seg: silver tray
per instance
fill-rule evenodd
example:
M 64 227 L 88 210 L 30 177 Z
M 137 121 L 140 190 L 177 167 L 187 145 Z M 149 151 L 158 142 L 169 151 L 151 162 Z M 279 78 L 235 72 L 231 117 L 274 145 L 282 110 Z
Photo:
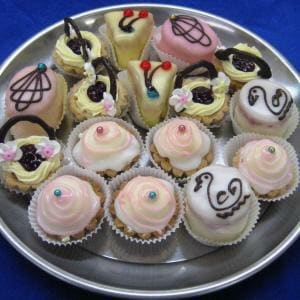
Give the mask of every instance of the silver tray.
M 296 240 L 300 233 L 300 212 L 299 191 L 287 200 L 264 207 L 259 223 L 249 238 L 240 244 L 232 247 L 215 248 L 203 246 L 192 239 L 182 226 L 174 235 L 160 245 L 142 247 L 134 245 L 118 237 L 106 225 L 95 238 L 81 246 L 55 248 L 40 241 L 31 229 L 27 219 L 27 208 L 30 197 L 16 196 L 0 187 L 0 228 L 3 235 L 22 255 L 47 272 L 66 282 L 88 290 L 118 296 L 131 297 L 182 297 L 202 294 L 217 290 L 236 283 L 256 273 L 277 258 Z M 171 14 L 185 13 L 201 17 L 213 27 L 225 45 L 230 46 L 240 42 L 246 42 L 259 48 L 273 69 L 274 78 L 284 84 L 291 92 L 298 106 L 300 101 L 299 79 L 296 72 L 286 59 L 266 42 L 254 34 L 232 22 L 207 13 L 182 7 L 150 4 L 107 7 L 94 10 L 74 16 L 80 27 L 96 32 L 99 25 L 103 24 L 103 16 L 105 12 L 126 7 L 145 7 L 155 14 L 156 24 L 160 24 Z M 0 72 L 0 94 L 3 95 L 8 82 L 14 72 L 27 65 L 43 62 L 53 66 L 51 55 L 56 39 L 63 31 L 63 22 L 59 22 L 39 33 L 18 48 L 2 65 Z M 229 120 L 223 128 L 214 131 L 222 144 L 233 134 Z M 60 138 L 65 138 L 72 127 L 72 121 L 66 118 L 59 133 Z M 300 148 L 299 128 L 290 140 L 299 152 Z M 67 78 L 71 85 L 71 79 Z

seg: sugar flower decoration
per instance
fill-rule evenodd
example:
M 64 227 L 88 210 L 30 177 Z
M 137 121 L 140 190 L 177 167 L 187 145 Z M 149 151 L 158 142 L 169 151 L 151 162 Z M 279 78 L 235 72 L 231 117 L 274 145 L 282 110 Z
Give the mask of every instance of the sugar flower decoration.
M 222 72 L 219 72 L 218 75 L 218 77 L 214 78 L 211 82 L 213 89 L 214 92 L 225 93 L 227 93 L 229 88 L 230 83 L 230 79 Z
M 88 79 L 91 84 L 94 84 L 96 81 L 96 73 L 94 68 L 91 62 L 86 62 L 84 65 L 84 71 L 85 69 L 84 75 L 87 76 Z
M 15 141 L 11 141 L 4 143 L 0 143 L 0 162 L 17 161 L 22 157 L 22 153 L 21 149 L 19 149 Z
M 181 89 L 177 89 L 173 90 L 172 95 L 169 99 L 169 104 L 172 106 L 174 106 L 175 111 L 178 112 L 182 111 L 185 108 L 192 102 L 193 95 L 192 95 L 191 91 L 185 88 L 179 88 Z
M 38 144 L 35 145 L 35 146 L 37 150 L 37 153 L 41 155 L 43 158 L 48 159 L 53 157 L 59 153 L 61 149 L 61 148 L 60 144 L 56 141 L 52 140 L 48 140 L 50 139 L 46 137 L 42 139 L 41 140 Z
M 106 92 L 104 92 L 103 95 L 103 100 L 101 101 L 105 112 L 106 114 L 107 115 L 112 117 L 115 116 L 116 112 L 116 107 L 115 102 L 111 94 Z

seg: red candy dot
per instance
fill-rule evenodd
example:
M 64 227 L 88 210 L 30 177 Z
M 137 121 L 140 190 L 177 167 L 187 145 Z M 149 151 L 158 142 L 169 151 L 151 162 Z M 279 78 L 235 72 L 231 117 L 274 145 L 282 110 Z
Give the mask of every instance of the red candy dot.
M 172 68 L 172 65 L 170 61 L 166 61 L 162 62 L 161 66 L 163 70 L 168 70 Z
M 145 71 L 149 70 L 150 68 L 151 70 L 151 64 L 148 60 L 144 60 L 140 63 L 140 67 Z
M 178 129 L 180 133 L 184 133 L 186 129 L 185 125 L 179 125 Z
M 126 9 L 123 11 L 123 15 L 126 17 L 129 17 L 133 16 L 133 10 L 131 9 Z
M 142 18 L 147 18 L 149 13 L 148 12 L 147 10 L 141 10 L 139 13 L 139 17 Z
M 102 126 L 99 126 L 99 128 L 98 126 L 96 130 L 97 134 L 102 134 L 104 130 Z

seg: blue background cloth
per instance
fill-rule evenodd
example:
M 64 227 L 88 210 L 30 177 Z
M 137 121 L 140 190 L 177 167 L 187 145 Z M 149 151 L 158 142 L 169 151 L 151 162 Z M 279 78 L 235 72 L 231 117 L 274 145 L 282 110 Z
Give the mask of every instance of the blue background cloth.
M 181 1 L 177 0 L 171 1 L 151 1 L 159 3 L 182 4 L 218 15 L 236 22 L 261 36 L 281 52 L 300 71 L 300 1 L 281 0 L 241 0 L 237 1 L 215 0 L 204 0 L 200 1 L 190 0 Z M 46 27 L 68 16 L 106 5 L 121 4 L 129 1 L 100 1 L 86 0 L 82 1 L 68 0 L 53 0 L 49 1 L 37 0 L 0 0 L 0 34 L 2 42 L 0 48 L 0 61 L 4 60 L 12 51 L 27 39 Z M 92 299 L 99 297 L 63 283 L 45 273 L 27 261 L 12 248 L 1 236 L 0 239 L 0 299 L 81 299 L 85 297 Z M 300 244 L 298 240 L 286 253 L 270 266 L 253 277 L 235 286 L 208 296 L 207 299 L 220 299 L 224 297 L 235 299 L 300 299 Z

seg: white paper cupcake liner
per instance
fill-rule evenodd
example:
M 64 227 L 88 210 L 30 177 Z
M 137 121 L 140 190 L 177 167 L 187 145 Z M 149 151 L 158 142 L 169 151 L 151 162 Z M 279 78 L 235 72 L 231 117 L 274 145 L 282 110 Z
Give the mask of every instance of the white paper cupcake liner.
M 153 158 L 150 149 L 151 144 L 153 144 L 153 141 L 154 135 L 160 128 L 164 126 L 168 123 L 176 119 L 179 119 L 191 121 L 195 123 L 200 130 L 206 133 L 209 137 L 210 138 L 213 155 L 213 161 L 210 163 L 212 164 L 216 163 L 220 155 L 219 143 L 218 143 L 216 138 L 212 132 L 200 122 L 194 119 L 185 117 L 174 117 L 176 118 L 172 118 L 160 123 L 154 127 L 149 130 L 147 135 L 145 144 L 147 153 L 149 157 L 152 164 L 157 168 L 167 173 L 164 169 L 162 169 L 159 165 Z M 171 176 L 178 182 L 180 183 L 184 183 L 191 177 L 178 178 L 172 174 L 168 174 Z
M 248 237 L 255 227 L 258 221 L 260 212 L 260 205 L 254 193 L 253 192 L 251 196 L 251 200 L 250 213 L 248 223 L 246 227 L 239 237 L 238 236 L 235 240 L 229 241 L 223 242 L 225 241 L 208 240 L 207 238 L 203 237 L 197 235 L 192 231 L 187 218 L 186 215 L 183 221 L 186 229 L 191 236 L 196 240 L 201 243 L 208 246 L 218 247 L 225 246 L 235 245 L 241 242 Z
M 282 200 L 287 198 L 293 194 L 296 190 L 299 184 L 299 160 L 296 152 L 293 146 L 285 140 L 281 138 L 277 137 L 258 134 L 252 133 L 243 133 L 232 138 L 227 142 L 224 148 L 224 161 L 226 165 L 232 166 L 232 162 L 233 158 L 238 151 L 242 147 L 249 142 L 254 140 L 269 139 L 282 146 L 287 152 L 287 156 L 291 162 L 294 177 L 293 182 L 290 186 L 288 190 L 283 195 L 272 198 L 264 198 L 257 196 L 259 200 L 269 202 L 274 202 Z
M 93 172 L 69 165 L 61 168 L 39 187 L 33 195 L 30 204 L 28 208 L 28 215 L 30 224 L 35 233 L 45 242 L 52 245 L 59 246 L 63 246 L 79 244 L 90 238 L 100 230 L 105 217 L 104 215 L 94 230 L 90 232 L 80 239 L 67 241 L 65 242 L 53 239 L 46 234 L 39 225 L 37 221 L 37 205 L 38 197 L 43 188 L 55 178 L 64 175 L 71 175 L 75 176 L 88 178 L 101 186 L 101 190 L 105 198 L 105 202 L 103 207 L 105 212 L 107 209 L 107 205 L 109 202 L 110 196 L 110 192 L 108 187 L 104 179 L 100 176 Z
M 175 183 L 173 179 L 164 172 L 160 170 L 149 167 L 143 167 L 136 169 L 132 169 L 118 176 L 111 181 L 109 185 L 111 195 L 113 195 L 113 192 L 118 189 L 123 182 L 126 182 L 137 176 L 152 176 L 158 178 L 163 179 L 169 182 L 174 186 L 176 198 L 178 202 L 179 208 L 176 222 L 172 228 L 168 230 L 165 234 L 159 237 L 145 240 L 138 238 L 129 236 L 115 226 L 114 220 L 110 212 L 110 208 L 114 201 L 112 196 L 107 206 L 106 205 L 107 209 L 105 214 L 110 226 L 116 234 L 129 241 L 144 245 L 147 244 L 155 244 L 165 240 L 178 229 L 182 220 L 184 212 L 184 207 L 183 194 L 179 186 Z
M 291 116 L 289 122 L 290 123 L 287 130 L 284 135 L 285 136 L 279 136 L 285 139 L 287 139 L 292 136 L 296 129 L 299 123 L 299 113 L 296 105 L 294 103 L 292 106 Z M 235 107 L 238 100 L 239 95 L 239 91 L 238 91 L 233 94 L 233 95 L 230 102 L 229 112 L 232 123 L 233 130 L 236 134 L 240 134 L 245 132 L 235 119 L 234 117 L 235 111 Z M 256 132 L 254 129 L 252 132 L 254 133 L 263 134 L 262 132 Z M 275 131 L 273 135 L 277 135 Z
M 67 146 L 65 152 L 65 156 L 68 157 L 70 163 L 79 167 L 84 168 L 83 166 L 79 165 L 76 161 L 73 156 L 72 151 L 79 140 L 79 134 L 83 132 L 89 128 L 94 124 L 99 122 L 108 121 L 112 121 L 116 123 L 133 134 L 137 139 L 139 143 L 141 151 L 140 156 L 138 160 L 131 168 L 136 168 L 134 167 L 142 166 L 146 164 L 146 154 L 144 144 L 141 135 L 133 125 L 121 119 L 109 117 L 96 117 L 98 118 L 93 118 L 82 122 L 77 125 L 70 134 L 67 142 Z
M 113 45 L 109 38 L 107 34 L 107 28 L 106 24 L 104 24 L 100 26 L 98 30 L 99 32 L 100 38 L 103 42 L 107 50 L 109 58 L 113 61 L 114 65 L 118 67 L 120 69 L 124 69 L 119 66 L 118 62 Z M 151 43 L 152 33 L 146 43 L 139 60 L 143 60 L 148 58 L 150 55 L 151 47 Z M 153 33 L 154 31 L 156 29 L 153 29 Z

